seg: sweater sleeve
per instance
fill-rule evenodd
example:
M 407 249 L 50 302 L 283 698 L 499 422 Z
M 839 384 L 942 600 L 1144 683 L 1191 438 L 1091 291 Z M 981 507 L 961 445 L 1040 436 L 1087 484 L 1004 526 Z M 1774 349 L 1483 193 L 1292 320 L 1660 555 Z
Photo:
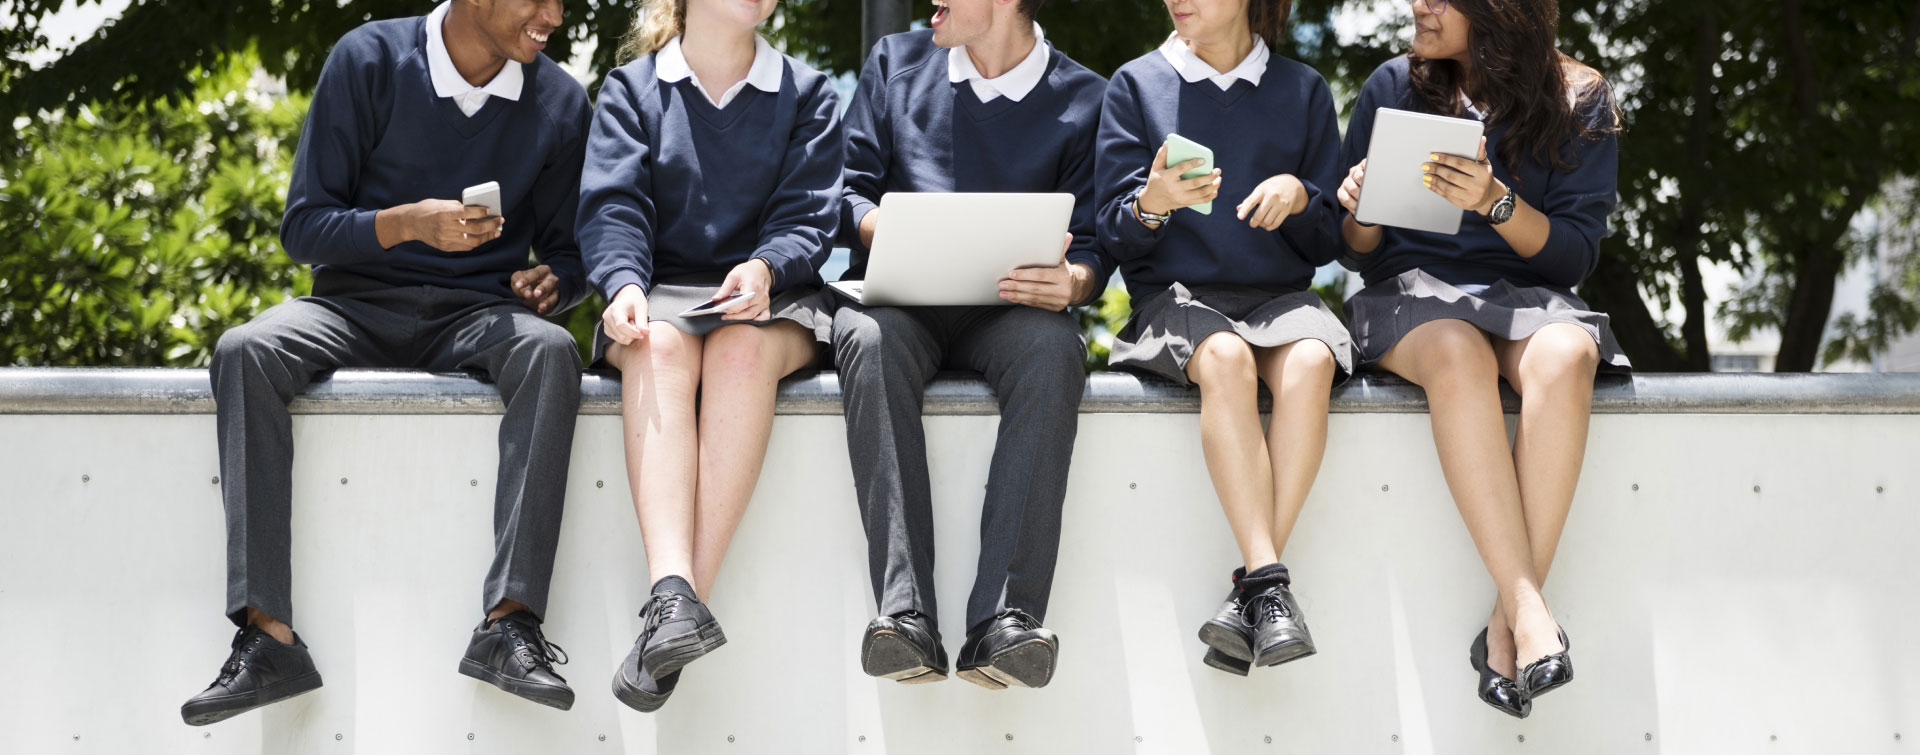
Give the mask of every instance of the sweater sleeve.
M 830 253 L 839 217 L 838 211 L 845 149 L 839 121 L 837 95 L 824 77 L 818 77 L 800 105 L 800 113 L 787 144 L 782 174 L 764 213 L 759 248 L 753 256 L 767 261 L 774 274 L 773 294 L 814 281 Z
M 1548 238 L 1540 251 L 1526 260 L 1529 268 L 1549 284 L 1564 288 L 1573 288 L 1594 270 L 1599 257 L 1600 241 L 1608 232 L 1608 219 L 1617 202 L 1618 138 L 1609 128 L 1593 140 L 1571 135 L 1564 150 L 1574 166 L 1571 170 L 1554 170 L 1549 175 L 1540 211 L 1547 216 L 1550 226 Z M 1581 116 L 1590 127 L 1611 126 L 1611 98 L 1603 94 L 1592 99 Z
M 629 87 L 625 68 L 610 73 L 601 89 L 588 136 L 580 182 L 577 230 L 589 282 L 609 300 L 628 283 L 650 288 L 657 214 L 651 194 L 652 143 L 642 121 L 637 93 Z
M 1118 261 L 1138 259 L 1151 252 L 1163 236 L 1164 229 L 1151 229 L 1137 219 L 1129 208 L 1129 200 L 1137 190 L 1144 187 L 1158 146 L 1152 135 L 1148 134 L 1131 77 L 1122 71 L 1113 78 L 1108 88 L 1097 141 L 1096 175 L 1097 231 L 1106 254 Z
M 1391 79 L 1384 67 L 1374 73 L 1363 86 L 1351 113 L 1342 148 L 1341 170 L 1346 172 L 1366 158 L 1377 110 L 1385 104 L 1386 97 L 1382 92 L 1393 87 Z M 1379 245 L 1369 253 L 1359 253 L 1347 246 L 1343 236 L 1337 236 L 1338 261 L 1347 269 L 1363 273 L 1376 264 L 1388 247 L 1393 229 L 1383 228 L 1385 232 Z M 1344 222 L 1346 212 L 1342 207 L 1337 217 L 1339 222 Z
M 345 36 L 329 55 L 315 88 L 294 160 L 280 236 L 289 257 L 301 264 L 354 264 L 378 260 L 386 250 L 379 242 L 375 228 L 376 209 L 356 209 L 353 201 L 363 168 L 378 137 L 382 106 L 373 99 L 384 94 L 392 72 L 385 70 L 372 35 L 355 32 Z
M 1309 123 L 1303 162 L 1296 176 L 1307 190 L 1306 210 L 1284 219 L 1277 232 L 1306 262 L 1317 267 L 1338 260 L 1346 250 L 1339 229 L 1345 211 L 1337 202 L 1337 191 L 1345 171 L 1341 165 L 1338 121 L 1330 90 L 1323 79 L 1315 77 L 1308 92 L 1307 107 Z
M 1073 193 L 1075 200 L 1069 227 L 1073 238 L 1066 255 L 1067 262 L 1087 265 L 1093 273 L 1095 286 L 1089 300 L 1069 303 L 1076 306 L 1099 300 L 1114 269 L 1113 261 L 1102 251 L 1096 228 L 1097 202 L 1095 193 L 1096 150 L 1099 120 L 1094 118 L 1081 132 L 1080 136 L 1063 156 L 1062 171 L 1059 184 L 1061 190 Z M 1101 97 L 1094 97 L 1092 107 L 1099 108 Z
M 867 213 L 876 208 L 884 187 L 886 166 L 891 162 L 892 141 L 884 120 L 886 78 L 885 51 L 877 44 L 860 76 L 857 88 L 845 116 L 845 165 L 838 237 L 841 244 L 850 248 L 855 255 L 863 255 L 867 248 L 860 242 L 859 225 Z
M 561 129 L 567 135 L 538 175 L 530 195 L 537 229 L 534 241 L 534 252 L 541 263 L 547 265 L 559 281 L 559 300 L 553 314 L 569 310 L 585 299 L 588 293 L 585 269 L 575 229 L 579 203 L 579 182 L 583 167 L 590 113 L 583 99 L 577 110 L 562 114 Z

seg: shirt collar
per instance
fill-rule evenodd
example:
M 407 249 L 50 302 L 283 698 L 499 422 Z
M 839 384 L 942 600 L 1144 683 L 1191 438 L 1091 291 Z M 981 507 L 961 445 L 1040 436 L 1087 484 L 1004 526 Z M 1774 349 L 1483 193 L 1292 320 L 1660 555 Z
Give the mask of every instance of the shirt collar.
M 949 83 L 970 82 L 977 96 L 985 103 L 1004 95 L 1013 102 L 1019 102 L 1037 86 L 1045 76 L 1052 48 L 1046 41 L 1042 29 L 1036 22 L 1033 26 L 1035 41 L 1032 51 L 1015 67 L 998 77 L 989 79 L 983 76 L 975 66 L 964 45 L 949 49 Z
M 475 87 L 462 77 L 452 60 L 445 44 L 442 27 L 449 11 L 450 2 L 443 2 L 426 17 L 427 53 L 430 76 L 437 96 L 451 98 L 478 90 L 518 102 L 523 87 L 524 75 L 519 62 L 508 59 L 500 71 L 483 87 Z
M 1257 87 L 1267 67 L 1271 53 L 1261 37 L 1254 35 L 1253 48 L 1249 55 L 1230 71 L 1222 74 L 1196 55 L 1187 44 L 1176 35 L 1171 35 L 1159 49 L 1161 53 L 1187 83 L 1196 83 L 1203 80 L 1210 80 L 1223 90 L 1229 89 L 1236 80 L 1243 80 Z
M 747 86 L 769 93 L 779 93 L 783 79 L 784 63 L 780 54 L 762 37 L 755 34 L 755 56 L 746 78 L 729 89 L 716 104 L 723 107 Z M 662 82 L 671 83 L 692 79 L 695 86 L 712 101 L 711 95 L 699 81 L 684 57 L 681 37 L 675 36 L 655 54 L 656 77 Z
M 1483 108 L 1475 103 L 1462 92 L 1460 92 L 1460 99 L 1463 111 L 1479 120 L 1486 120 L 1487 116 L 1487 111 Z

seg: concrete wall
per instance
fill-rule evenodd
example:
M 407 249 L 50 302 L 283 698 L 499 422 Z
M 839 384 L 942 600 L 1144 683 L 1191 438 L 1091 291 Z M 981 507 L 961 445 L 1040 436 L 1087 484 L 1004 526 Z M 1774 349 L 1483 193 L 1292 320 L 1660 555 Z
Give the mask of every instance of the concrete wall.
M 856 660 L 860 631 L 873 612 L 840 417 L 820 413 L 826 383 L 790 385 L 761 482 L 712 600 L 731 643 L 689 669 L 669 706 L 653 716 L 628 711 L 606 689 L 635 635 L 647 576 L 622 464 L 619 423 L 597 383 L 580 423 L 547 635 L 572 654 L 562 670 L 580 695 L 570 713 L 536 707 L 457 674 L 454 668 L 481 607 L 498 418 L 483 407 L 453 414 L 427 395 L 485 395 L 472 382 L 408 376 L 412 389 L 369 395 L 345 375 L 298 404 L 294 568 L 299 624 L 327 682 L 318 692 L 205 729 L 182 725 L 177 705 L 212 680 L 232 631 L 222 615 L 224 555 L 213 425 L 204 397 L 132 389 L 59 404 L 47 384 L 77 373 L 0 371 L 0 481 L 0 616 L 6 617 L 9 683 L 0 686 L 0 753 L 693 753 L 1106 753 L 1906 753 L 1920 746 L 1920 556 L 1920 383 L 1833 376 L 1793 383 L 1644 378 L 1602 391 L 1581 486 L 1547 596 L 1571 636 L 1578 679 L 1516 722 L 1477 702 L 1465 650 L 1490 608 L 1493 592 L 1443 484 L 1417 391 L 1391 381 L 1358 381 L 1342 391 L 1322 472 L 1286 557 L 1321 651 L 1317 656 L 1240 679 L 1204 667 L 1195 630 L 1216 606 L 1237 556 L 1202 463 L 1189 393 L 1102 375 L 1081 423 L 1050 625 L 1063 637 L 1059 671 L 1049 689 L 990 692 L 960 681 L 910 687 L 865 678 Z M 957 652 L 995 418 L 962 411 L 982 404 L 977 385 L 944 382 L 928 426 L 935 478 L 942 630 Z M 144 373 L 147 384 L 192 383 L 201 373 Z

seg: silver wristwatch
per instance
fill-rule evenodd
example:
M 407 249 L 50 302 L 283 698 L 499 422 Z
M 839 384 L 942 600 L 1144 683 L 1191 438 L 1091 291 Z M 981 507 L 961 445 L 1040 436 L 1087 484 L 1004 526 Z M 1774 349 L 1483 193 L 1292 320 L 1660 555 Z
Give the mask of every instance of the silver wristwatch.
M 1129 205 L 1132 211 L 1141 222 L 1157 228 L 1166 224 L 1172 217 L 1171 213 L 1165 214 L 1156 214 L 1146 211 L 1139 206 L 1139 198 L 1145 189 L 1137 189 L 1129 200 Z
M 1510 220 L 1515 212 L 1517 205 L 1517 194 L 1515 190 L 1510 189 L 1507 193 L 1493 204 L 1486 215 L 1489 225 L 1498 226 Z

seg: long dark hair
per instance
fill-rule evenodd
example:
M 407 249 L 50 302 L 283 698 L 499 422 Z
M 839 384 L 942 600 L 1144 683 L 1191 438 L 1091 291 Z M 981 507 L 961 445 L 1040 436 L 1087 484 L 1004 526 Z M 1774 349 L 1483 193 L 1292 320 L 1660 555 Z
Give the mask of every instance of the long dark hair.
M 1572 168 L 1558 146 L 1569 133 L 1588 141 L 1619 129 L 1619 116 L 1603 76 L 1596 70 L 1560 52 L 1556 46 L 1559 13 L 1557 0 L 1452 0 L 1448 9 L 1460 12 L 1472 26 L 1469 53 L 1476 79 L 1470 97 L 1487 111 L 1488 124 L 1509 124 L 1509 129 L 1498 148 L 1498 156 L 1511 172 L 1527 156 L 1556 169 Z M 1410 77 L 1415 100 L 1427 110 L 1457 116 L 1463 111 L 1459 96 L 1466 84 L 1461 64 L 1451 60 L 1426 60 L 1411 54 Z M 1579 114 L 1599 104 L 1607 109 L 1602 118 L 1589 122 Z
M 1253 33 L 1260 36 L 1269 47 L 1277 50 L 1286 36 L 1292 0 L 1248 0 L 1248 15 L 1249 25 Z

